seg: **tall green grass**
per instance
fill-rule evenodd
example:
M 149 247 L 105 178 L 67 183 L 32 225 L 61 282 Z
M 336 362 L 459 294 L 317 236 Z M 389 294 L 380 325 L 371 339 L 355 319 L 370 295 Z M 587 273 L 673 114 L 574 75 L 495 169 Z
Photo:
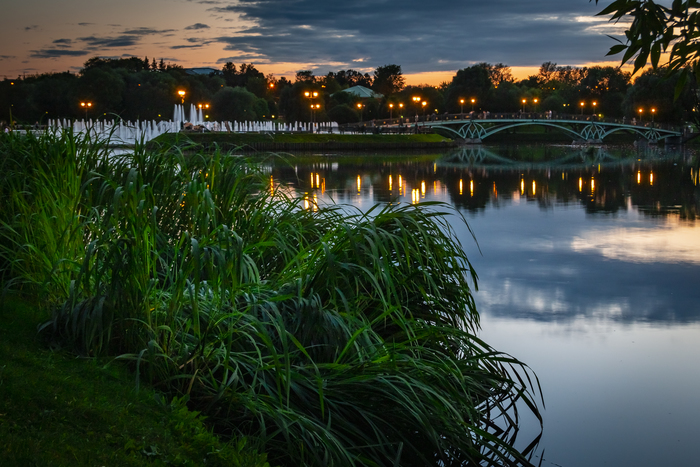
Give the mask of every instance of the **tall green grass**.
M 41 329 L 56 343 L 88 356 L 113 356 L 132 361 L 138 377 L 173 396 L 187 395 L 194 409 L 205 411 L 221 435 L 257 438 L 274 463 L 285 465 L 529 465 L 526 452 L 515 451 L 511 443 L 522 406 L 539 419 L 538 383 L 524 364 L 489 347 L 474 334 L 480 324 L 472 295 L 477 277 L 445 218 L 447 206 L 435 204 L 376 207 L 366 214 L 336 207 L 303 210 L 299 201 L 271 189 L 253 162 L 219 152 L 204 155 L 176 145 L 147 150 L 140 144 L 130 156 L 110 156 L 103 143 L 70 135 L 46 135 L 40 138 L 8 136 L 0 141 L 3 168 L 0 191 L 10 201 L 0 220 L 0 262 L 6 286 L 41 295 L 52 316 Z M 39 230 L 28 221 L 34 216 L 41 221 Z

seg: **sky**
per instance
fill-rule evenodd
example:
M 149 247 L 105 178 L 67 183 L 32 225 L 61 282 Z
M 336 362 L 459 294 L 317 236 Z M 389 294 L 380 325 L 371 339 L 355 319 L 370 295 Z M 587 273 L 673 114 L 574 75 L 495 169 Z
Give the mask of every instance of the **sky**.
M 450 80 L 456 70 L 481 62 L 502 63 L 511 66 L 516 77 L 523 78 L 536 73 L 541 64 L 548 61 L 561 65 L 588 66 L 595 64 L 620 64 L 604 55 L 615 42 L 608 35 L 621 37 L 625 27 L 594 15 L 611 2 L 603 0 L 597 5 L 587 0 L 359 0 L 352 1 L 311 0 L 23 0 L 4 3 L 0 20 L 0 77 L 13 79 L 20 75 L 65 71 L 78 72 L 86 60 L 95 56 L 116 58 L 132 56 L 154 58 L 186 67 L 211 67 L 220 69 L 226 62 L 252 63 L 264 73 L 292 77 L 300 70 L 312 70 L 318 75 L 349 68 L 370 73 L 380 65 L 399 64 L 409 84 L 436 84 Z

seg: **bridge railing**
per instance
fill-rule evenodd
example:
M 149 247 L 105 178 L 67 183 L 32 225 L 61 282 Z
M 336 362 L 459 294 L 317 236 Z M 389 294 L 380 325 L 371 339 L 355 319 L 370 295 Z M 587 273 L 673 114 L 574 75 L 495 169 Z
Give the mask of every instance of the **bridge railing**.
M 422 131 L 418 128 L 429 122 L 442 122 L 446 123 L 458 121 L 472 120 L 476 121 L 483 120 L 543 120 L 570 121 L 585 123 L 590 123 L 594 122 L 638 126 L 642 128 L 652 128 L 678 132 L 682 132 L 683 128 L 675 125 L 627 118 L 601 118 L 597 115 L 585 114 L 566 114 L 555 112 L 510 112 L 506 113 L 476 112 L 467 112 L 455 114 L 433 114 L 429 115 L 386 119 L 378 119 L 341 125 L 339 130 L 350 132 L 363 132 L 368 133 L 377 132 L 377 128 L 381 127 L 381 133 L 394 132 L 411 132 Z

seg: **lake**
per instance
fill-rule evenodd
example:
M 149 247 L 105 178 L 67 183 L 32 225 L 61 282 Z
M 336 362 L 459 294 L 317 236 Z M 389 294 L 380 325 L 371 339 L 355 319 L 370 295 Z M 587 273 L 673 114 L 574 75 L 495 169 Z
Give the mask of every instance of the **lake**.
M 272 184 L 284 183 L 308 200 L 307 207 L 332 200 L 365 210 L 377 203 L 443 201 L 458 210 L 451 222 L 480 278 L 475 298 L 482 322 L 481 337 L 496 349 L 507 352 L 528 364 L 541 380 L 545 403 L 543 436 L 533 459 L 534 464 L 564 467 L 698 465 L 696 439 L 700 429 L 700 228 L 700 188 L 698 155 L 688 150 L 666 150 L 645 145 L 620 147 L 488 146 L 464 147 L 449 154 L 419 155 L 304 155 L 270 165 Z M 533 420 L 524 420 L 519 436 L 521 449 L 540 432 Z M 458 217 L 465 217 L 477 241 Z

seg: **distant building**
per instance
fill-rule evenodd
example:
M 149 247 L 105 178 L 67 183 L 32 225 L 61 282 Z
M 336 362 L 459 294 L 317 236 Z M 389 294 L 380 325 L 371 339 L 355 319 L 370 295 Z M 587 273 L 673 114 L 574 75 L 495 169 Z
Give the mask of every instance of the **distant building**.
M 367 98 L 372 98 L 379 99 L 383 98 L 383 95 L 363 86 L 358 85 L 333 93 L 335 94 L 344 93 L 348 93 L 354 96 L 359 97 L 364 99 Z
M 185 68 L 185 72 L 190 75 L 206 75 L 204 76 L 213 75 L 217 75 L 221 74 L 221 70 L 209 67 L 199 67 L 197 68 Z

